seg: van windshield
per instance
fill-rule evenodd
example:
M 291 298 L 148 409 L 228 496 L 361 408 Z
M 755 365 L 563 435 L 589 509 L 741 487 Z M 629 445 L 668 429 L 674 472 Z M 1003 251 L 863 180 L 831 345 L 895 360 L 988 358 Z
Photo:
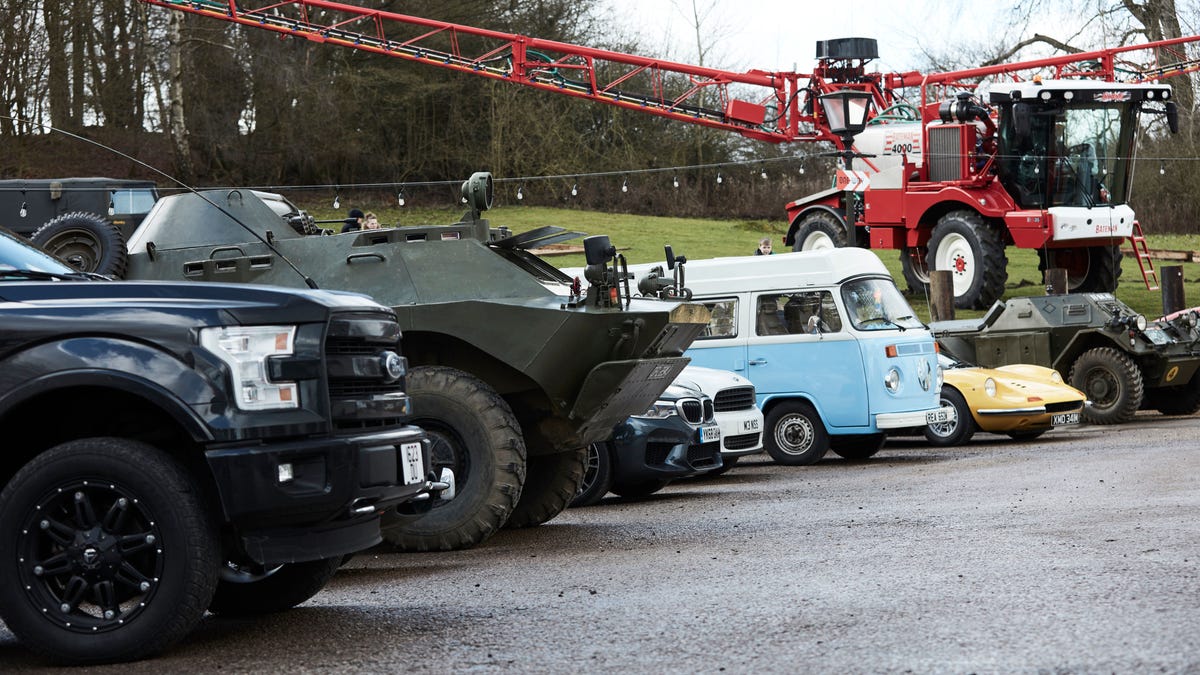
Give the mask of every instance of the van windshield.
M 923 328 L 923 323 L 915 317 L 915 313 L 891 280 L 879 278 L 869 278 L 852 281 L 844 284 L 841 289 L 842 298 L 854 328 L 861 331 L 894 330 L 898 329 Z

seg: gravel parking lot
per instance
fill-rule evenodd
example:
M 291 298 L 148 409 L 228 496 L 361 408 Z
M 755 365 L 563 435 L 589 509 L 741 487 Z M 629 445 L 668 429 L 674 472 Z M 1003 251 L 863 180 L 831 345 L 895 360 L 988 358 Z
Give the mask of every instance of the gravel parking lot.
M 815 467 L 782 468 L 753 456 L 720 478 L 679 483 L 645 501 L 608 500 L 593 508 L 573 509 L 540 528 L 503 532 L 478 549 L 444 554 L 362 553 L 347 565 L 324 592 L 294 611 L 259 619 L 207 619 L 181 645 L 158 659 L 93 672 L 353 672 L 414 671 L 635 672 L 1194 672 L 1200 670 L 1200 581 L 1198 577 L 1200 492 L 1200 419 L 1144 415 L 1126 426 L 1059 429 L 1025 445 L 982 433 L 965 449 L 932 449 L 916 439 L 893 441 L 873 460 L 853 463 L 832 456 Z M 0 671 L 45 667 L 0 626 Z

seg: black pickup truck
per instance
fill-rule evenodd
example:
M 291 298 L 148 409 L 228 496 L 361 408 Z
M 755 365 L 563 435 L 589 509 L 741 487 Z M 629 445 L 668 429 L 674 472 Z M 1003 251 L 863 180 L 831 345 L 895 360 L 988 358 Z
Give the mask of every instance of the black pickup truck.
M 344 556 L 380 542 L 380 514 L 393 508 L 416 513 L 453 486 L 453 477 L 431 473 L 429 440 L 422 430 L 408 423 L 410 402 L 404 388 L 407 362 L 399 353 L 400 330 L 393 311 L 357 294 L 217 284 L 111 282 L 83 273 L 0 230 L 0 505 L 0 618 L 26 646 L 60 661 L 77 664 L 129 660 L 159 652 L 183 637 L 207 611 L 231 616 L 285 610 L 315 595 L 333 574 Z

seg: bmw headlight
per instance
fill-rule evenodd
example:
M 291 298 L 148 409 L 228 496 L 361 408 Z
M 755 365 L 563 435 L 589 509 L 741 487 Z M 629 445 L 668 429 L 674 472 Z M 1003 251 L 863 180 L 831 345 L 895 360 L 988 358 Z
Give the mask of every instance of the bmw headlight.
M 895 368 L 891 368 L 885 376 L 884 382 L 885 386 L 890 393 L 896 393 L 900 385 L 900 372 Z
M 986 394 L 990 397 L 995 397 L 997 392 L 997 386 L 995 380 L 991 378 L 987 378 L 984 383 L 984 389 Z
M 678 414 L 674 401 L 659 400 L 644 412 L 638 415 L 634 415 L 634 417 L 654 419 L 663 419 Z
M 299 407 L 299 392 L 295 382 L 273 382 L 268 379 L 267 358 L 274 356 L 291 356 L 294 352 L 295 326 L 224 326 L 200 329 L 200 345 L 212 353 L 229 367 L 233 380 L 235 405 L 241 410 L 293 409 Z

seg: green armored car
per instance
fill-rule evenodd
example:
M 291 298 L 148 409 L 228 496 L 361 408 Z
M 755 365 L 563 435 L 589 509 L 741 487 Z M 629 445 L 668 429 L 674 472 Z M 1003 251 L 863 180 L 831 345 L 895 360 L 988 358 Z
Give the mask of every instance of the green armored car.
M 1109 293 L 1078 293 L 1017 298 L 996 302 L 981 319 L 935 322 L 930 326 L 941 345 L 959 357 L 987 368 L 1023 362 L 1055 368 L 1075 387 L 1084 392 L 1092 403 L 1083 410 L 1087 421 L 1098 424 L 1115 424 L 1130 421 L 1139 409 L 1153 409 L 1167 415 L 1190 415 L 1200 409 L 1200 334 L 1197 311 L 1187 310 L 1151 322 Z

